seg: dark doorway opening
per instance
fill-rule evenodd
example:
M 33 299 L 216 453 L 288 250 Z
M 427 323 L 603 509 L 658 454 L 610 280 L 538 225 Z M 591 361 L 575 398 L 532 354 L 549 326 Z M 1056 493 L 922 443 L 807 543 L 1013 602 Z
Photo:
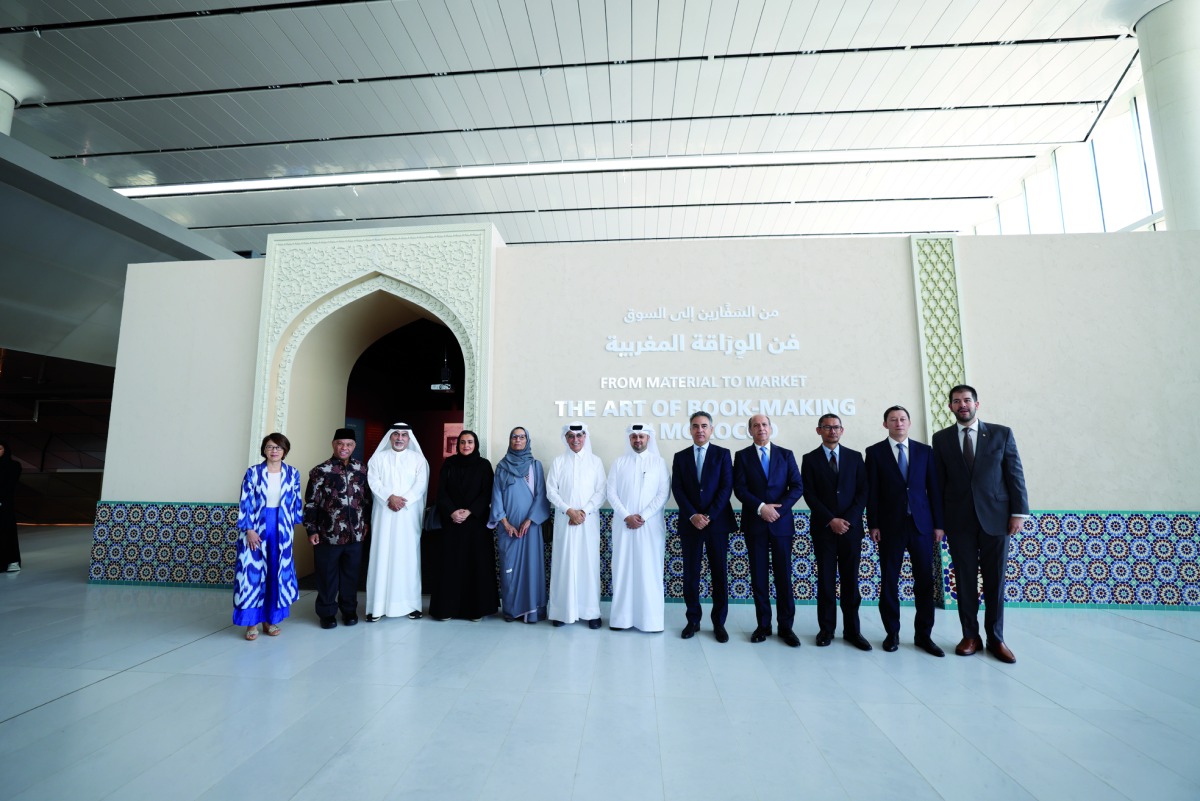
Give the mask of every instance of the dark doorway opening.
M 396 422 L 406 422 L 410 425 L 430 468 L 430 480 L 425 506 L 431 507 L 436 497 L 438 479 L 447 448 L 453 445 L 447 440 L 463 423 L 465 368 L 461 349 L 453 333 L 442 324 L 422 319 L 404 326 L 381 338 L 363 352 L 351 371 L 347 384 L 347 421 L 361 421 L 364 434 L 360 443 L 364 462 L 370 458 L 390 426 Z M 369 537 L 364 552 L 360 588 L 365 589 L 365 579 L 369 565 Z M 434 385 L 442 385 L 443 367 L 448 367 L 450 390 L 434 389 Z M 423 585 L 425 581 L 428 540 L 423 536 L 422 549 Z

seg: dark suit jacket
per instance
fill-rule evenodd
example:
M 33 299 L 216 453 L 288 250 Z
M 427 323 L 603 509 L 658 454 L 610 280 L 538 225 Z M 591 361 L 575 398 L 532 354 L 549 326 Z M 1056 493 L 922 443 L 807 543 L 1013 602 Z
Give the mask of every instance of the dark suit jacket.
M 865 465 L 861 454 L 844 446 L 839 446 L 839 471 L 835 476 L 825 457 L 824 449 L 820 447 L 803 455 L 801 467 L 805 500 L 811 511 L 811 530 L 815 532 L 825 530 L 833 518 L 844 518 L 851 525 L 847 535 L 863 535 L 862 515 L 867 501 L 868 487 Z
M 999 536 L 1007 534 L 1009 518 L 1013 515 L 1030 513 L 1021 462 L 1012 432 L 1005 426 L 979 421 L 976 435 L 974 467 L 968 470 L 962 454 L 957 424 L 937 432 L 932 439 L 938 476 L 944 492 L 944 517 L 950 531 L 961 530 L 974 524 L 973 514 L 982 529 L 989 535 Z
M 934 529 L 943 529 L 943 499 L 931 447 L 911 439 L 907 439 L 909 471 L 907 483 L 901 473 L 892 449 L 892 441 L 888 438 L 867 448 L 865 460 L 868 482 L 867 518 L 869 527 L 883 531 L 900 530 L 910 509 L 914 524 L 921 534 L 931 535 Z
M 718 533 L 727 533 L 734 530 L 736 524 L 730 500 L 733 489 L 733 473 L 730 453 L 727 449 L 710 442 L 707 447 L 703 468 L 703 480 L 697 481 L 694 444 L 674 454 L 672 473 L 672 490 L 679 509 L 679 530 L 681 534 L 698 532 L 690 522 L 690 517 L 697 513 L 709 515 L 710 521 L 708 528 Z
M 802 496 L 803 490 L 802 477 L 792 451 L 772 443 L 770 447 L 769 475 L 764 474 L 757 446 L 752 445 L 737 452 L 734 465 L 734 493 L 742 503 L 741 530 L 747 533 L 767 532 L 776 536 L 791 536 L 794 532 L 794 521 L 792 509 Z M 761 503 L 780 504 L 778 520 L 769 524 L 760 517 L 757 510 Z

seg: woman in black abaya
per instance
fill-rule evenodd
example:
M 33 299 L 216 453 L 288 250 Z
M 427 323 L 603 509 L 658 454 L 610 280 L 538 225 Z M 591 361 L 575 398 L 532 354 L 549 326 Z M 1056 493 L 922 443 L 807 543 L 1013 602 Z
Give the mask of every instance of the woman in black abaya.
M 430 616 L 437 620 L 457 618 L 475 621 L 497 612 L 499 606 L 494 539 L 487 526 L 493 482 L 493 467 L 480 455 L 478 437 L 473 431 L 465 430 L 459 434 L 456 454 L 445 461 L 441 470 L 436 505 L 442 529 L 435 534 L 430 610 Z

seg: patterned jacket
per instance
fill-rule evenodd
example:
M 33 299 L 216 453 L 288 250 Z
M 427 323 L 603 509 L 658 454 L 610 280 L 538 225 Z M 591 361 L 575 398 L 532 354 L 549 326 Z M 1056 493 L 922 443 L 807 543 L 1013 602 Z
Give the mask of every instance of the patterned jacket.
M 247 468 L 241 488 L 237 526 L 241 533 L 236 543 L 237 557 L 234 596 L 235 607 L 245 609 L 264 606 L 267 568 L 263 546 L 254 551 L 247 547 L 245 531 L 253 530 L 264 537 L 273 533 L 264 531 L 264 514 L 266 506 L 267 468 L 265 462 Z M 299 597 L 292 546 L 294 526 L 303 523 L 303 516 L 299 470 L 283 463 L 283 476 L 274 542 L 277 555 L 277 608 L 286 608 Z
M 369 520 L 371 496 L 367 480 L 367 470 L 362 463 L 352 458 L 344 465 L 340 459 L 332 457 L 311 470 L 305 499 L 304 514 L 306 528 L 309 534 L 319 534 L 322 544 L 339 545 L 362 541 Z

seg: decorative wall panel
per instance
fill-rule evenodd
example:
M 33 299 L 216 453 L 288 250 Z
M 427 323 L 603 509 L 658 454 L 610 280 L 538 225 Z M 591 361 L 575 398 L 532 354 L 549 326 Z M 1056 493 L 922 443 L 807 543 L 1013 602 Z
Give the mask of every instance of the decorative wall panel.
M 1038 511 L 1011 541 L 1006 602 L 1018 604 L 1200 607 L 1200 513 L 1181 513 Z M 98 503 L 89 574 L 92 583 L 140 583 L 232 587 L 237 505 L 106 502 Z M 792 591 L 800 603 L 816 603 L 816 581 L 807 512 L 796 512 Z M 664 577 L 665 594 L 669 601 L 682 601 L 682 553 L 675 512 L 669 512 Z M 752 601 L 746 546 L 740 533 L 730 537 L 729 573 L 731 601 Z M 865 602 L 878 602 L 879 577 L 877 551 L 869 538 L 864 538 L 860 567 L 860 590 Z M 602 510 L 601 565 L 602 596 L 611 598 L 611 510 Z M 952 608 L 957 597 L 955 572 L 944 543 L 942 589 Z M 901 600 L 912 600 L 912 572 L 906 557 L 900 581 Z M 701 583 L 701 597 L 709 597 L 711 589 L 706 576 Z

